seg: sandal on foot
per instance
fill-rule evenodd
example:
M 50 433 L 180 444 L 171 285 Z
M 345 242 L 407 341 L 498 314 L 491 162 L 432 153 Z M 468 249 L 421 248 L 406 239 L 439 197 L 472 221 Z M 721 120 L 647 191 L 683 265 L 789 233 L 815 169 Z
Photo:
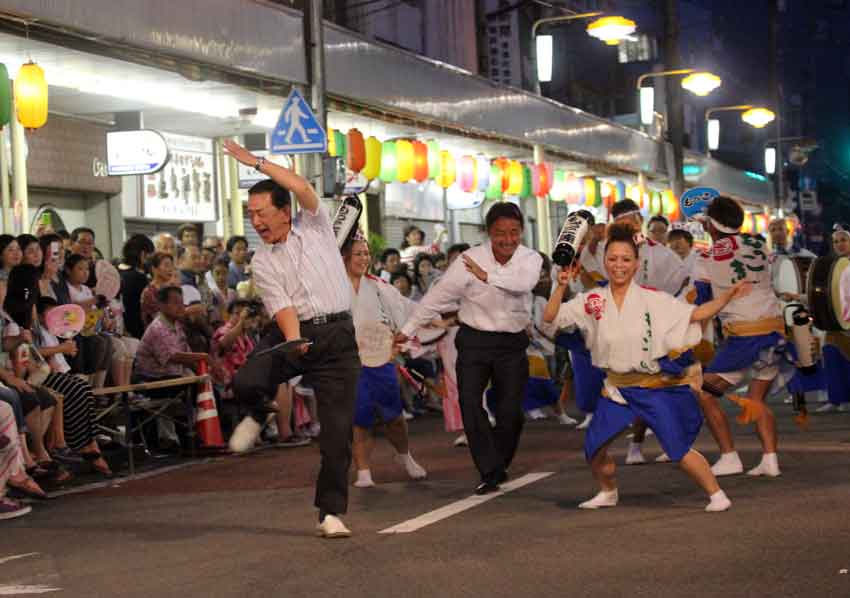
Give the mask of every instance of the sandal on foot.
M 93 451 L 91 452 L 84 452 L 80 453 L 84 461 L 96 472 L 108 478 L 114 475 L 108 464 L 100 452 Z
M 48 496 L 35 480 L 28 476 L 21 481 L 15 481 L 10 478 L 7 481 L 7 486 L 18 493 L 30 498 L 40 499 L 43 500 L 48 498 Z

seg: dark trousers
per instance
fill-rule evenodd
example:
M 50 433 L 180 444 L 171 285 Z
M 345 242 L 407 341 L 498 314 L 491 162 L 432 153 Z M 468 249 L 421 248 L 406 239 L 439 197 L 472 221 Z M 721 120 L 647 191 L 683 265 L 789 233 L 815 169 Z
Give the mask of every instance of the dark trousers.
M 460 407 L 469 448 L 476 466 L 483 480 L 497 480 L 510 464 L 516 451 L 524 421 L 521 404 L 528 375 L 528 361 L 525 351 L 529 343 L 526 332 L 515 333 L 485 332 L 461 325 L 455 341 L 458 352 L 456 367 Z M 491 428 L 487 414 L 482 405 L 483 393 L 491 381 L 493 391 L 490 405 L 496 420 L 496 426 Z
M 235 398 L 250 408 L 255 419 L 260 423 L 264 422 L 267 411 L 264 407 L 265 401 L 274 397 L 279 385 L 299 375 L 303 375 L 305 384 L 313 388 L 316 396 L 321 429 L 319 438 L 321 458 L 321 466 L 317 482 L 315 504 L 321 511 L 331 514 L 342 514 L 346 512 L 348 499 L 348 475 L 351 459 L 352 427 L 357 385 L 361 369 L 352 319 L 319 325 L 301 323 L 301 336 L 314 342 L 306 354 L 273 352 L 259 357 L 249 356 L 248 360 L 236 373 L 233 384 Z M 282 334 L 275 324 L 258 343 L 255 352 L 284 341 Z

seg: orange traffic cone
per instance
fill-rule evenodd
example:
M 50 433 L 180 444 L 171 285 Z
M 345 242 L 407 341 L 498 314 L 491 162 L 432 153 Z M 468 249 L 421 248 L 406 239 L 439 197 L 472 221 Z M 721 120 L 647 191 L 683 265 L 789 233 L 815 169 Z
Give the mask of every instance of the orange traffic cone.
M 200 383 L 196 403 L 196 412 L 195 416 L 196 430 L 203 448 L 224 448 L 225 444 L 221 430 L 211 382 L 208 380 Z M 208 373 L 208 366 L 205 359 L 198 362 L 197 374 L 203 375 Z

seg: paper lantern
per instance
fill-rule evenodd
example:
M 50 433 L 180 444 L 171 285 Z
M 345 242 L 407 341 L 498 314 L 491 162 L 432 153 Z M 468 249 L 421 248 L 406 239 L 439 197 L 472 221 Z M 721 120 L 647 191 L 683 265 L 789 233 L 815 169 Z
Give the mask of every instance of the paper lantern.
M 622 181 L 617 181 L 615 191 L 615 201 L 621 201 L 626 198 L 626 184 Z
M 607 182 L 600 182 L 600 194 L 602 202 L 608 210 L 613 205 L 615 190 L 614 186 Z
M 11 122 L 12 96 L 12 90 L 8 72 L 4 64 L 0 64 L 0 129 Z
M 372 135 L 365 141 L 365 152 L 366 154 L 365 165 L 362 171 L 367 180 L 372 180 L 379 176 L 381 168 L 382 148 L 381 142 Z
M 598 194 L 596 180 L 591 177 L 586 177 L 584 180 L 584 206 L 592 206 L 596 205 Z
M 552 181 L 549 193 L 549 198 L 554 201 L 565 201 L 567 197 L 566 194 L 566 173 L 560 169 L 555 169 L 552 173 Z
M 767 232 L 767 220 L 766 216 L 762 213 L 756 214 L 754 218 L 755 232 L 759 234 L 763 234 Z
M 345 142 L 342 133 L 335 129 L 329 128 L 327 133 L 328 141 L 328 146 L 327 151 L 329 156 L 334 157 L 338 157 L 345 158 Z
M 30 129 L 40 128 L 46 123 L 48 115 L 48 88 L 43 70 L 36 64 L 31 62 L 21 66 L 14 84 L 14 93 L 18 119 L 23 127 Z
M 395 181 L 397 177 L 397 149 L 395 141 L 387 141 L 382 144 L 381 157 L 380 180 L 387 183 Z
M 397 168 L 397 181 L 404 183 L 410 180 L 413 176 L 413 146 L 411 142 L 407 140 L 396 140 Z
M 428 177 L 433 180 L 436 180 L 440 174 L 440 151 L 438 142 L 434 140 L 428 140 L 426 143 L 428 150 L 428 171 L 429 169 Z
M 500 199 L 502 196 L 502 172 L 499 166 L 494 161 L 490 166 L 489 184 L 485 193 L 485 197 L 488 199 Z
M 491 166 L 488 158 L 480 154 L 476 159 L 477 165 L 476 167 L 478 180 L 477 190 L 481 192 L 485 192 L 489 186 L 490 178 Z
M 652 191 L 649 196 L 648 209 L 648 213 L 651 215 L 656 215 L 662 213 L 663 206 L 661 194 L 656 191 Z
M 429 170 L 428 165 L 428 149 L 425 143 L 418 141 L 413 141 L 413 177 L 416 181 L 421 183 L 428 179 Z
M 362 133 L 355 128 L 348 131 L 346 138 L 346 166 L 351 172 L 358 173 L 362 171 L 366 162 L 366 155 L 365 142 Z
M 509 181 L 508 188 L 506 192 L 509 195 L 518 195 L 522 189 L 523 175 L 522 165 L 517 161 L 511 160 L 508 164 L 508 177 Z
M 551 165 L 544 162 L 533 166 L 532 175 L 532 191 L 535 196 L 540 197 L 544 197 L 551 192 L 553 185 L 553 171 Z
M 581 179 L 573 176 L 567 176 L 564 182 L 564 188 L 566 192 L 566 196 L 565 198 L 568 204 L 579 205 L 584 203 L 584 184 Z
M 499 176 L 502 192 L 506 193 L 510 183 L 509 172 L 509 163 L 510 161 L 505 158 L 497 158 L 493 163 L 499 168 Z
M 522 182 L 521 189 L 518 195 L 522 198 L 527 198 L 532 196 L 532 177 L 531 168 L 524 165 L 522 168 Z
M 741 232 L 752 234 L 754 227 L 754 220 L 751 212 L 745 211 L 744 216 L 743 223 L 741 228 Z
M 464 155 L 457 162 L 457 180 L 460 187 L 463 191 L 468 193 L 477 189 L 477 162 L 472 156 Z
M 662 213 L 669 218 L 674 215 L 678 206 L 674 196 L 671 190 L 664 190 L 661 195 Z
M 446 189 L 454 183 L 456 178 L 456 167 L 454 158 L 450 152 L 446 150 L 440 150 L 440 174 L 437 180 L 438 184 L 443 188 Z

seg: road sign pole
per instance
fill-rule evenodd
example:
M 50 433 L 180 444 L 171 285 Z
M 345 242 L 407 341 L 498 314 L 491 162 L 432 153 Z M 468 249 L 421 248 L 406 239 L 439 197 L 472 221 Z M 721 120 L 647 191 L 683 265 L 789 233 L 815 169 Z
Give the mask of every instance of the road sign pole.
M 305 5 L 305 9 L 308 14 L 304 16 L 309 19 L 310 44 L 304 48 L 311 54 L 307 62 L 310 66 L 311 103 L 316 117 L 323 130 L 327 131 L 325 100 L 325 58 L 323 34 L 323 0 L 309 0 Z M 322 154 L 313 155 L 313 165 L 312 172 L 320 193 L 322 182 Z

